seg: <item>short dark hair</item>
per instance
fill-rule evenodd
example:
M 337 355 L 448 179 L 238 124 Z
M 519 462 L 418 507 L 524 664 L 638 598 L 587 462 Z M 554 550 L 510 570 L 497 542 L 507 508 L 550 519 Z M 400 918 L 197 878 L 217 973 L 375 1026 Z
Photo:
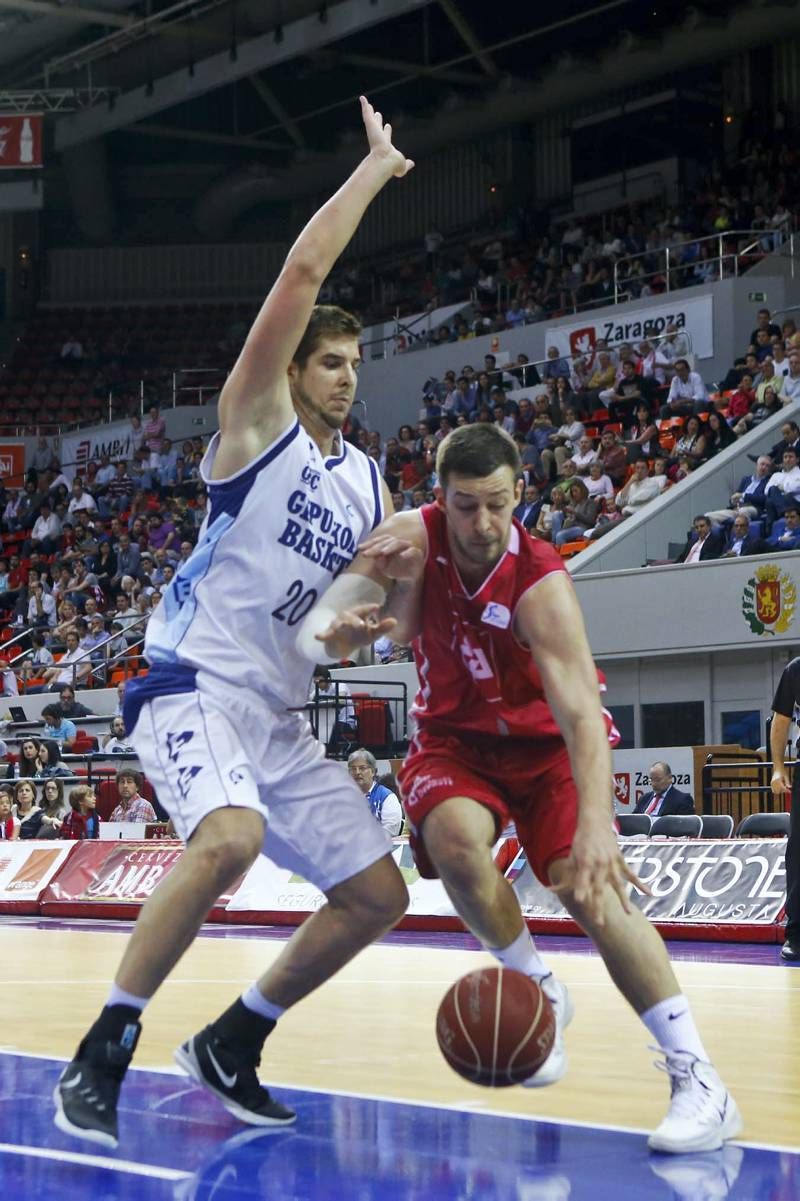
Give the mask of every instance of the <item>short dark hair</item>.
M 474 478 L 484 478 L 502 466 L 509 466 L 516 477 L 521 471 L 521 460 L 516 444 L 508 434 L 497 426 L 483 423 L 458 427 L 443 439 L 438 449 L 436 459 L 436 470 L 441 486 L 446 489 L 449 476 L 453 473 Z
M 323 339 L 336 336 L 359 337 L 362 331 L 361 323 L 355 316 L 338 306 L 330 305 L 318 305 L 313 308 L 307 327 L 293 356 L 293 362 L 303 369 L 308 359 Z
M 132 779 L 136 785 L 137 789 L 141 786 L 142 781 L 142 777 L 140 773 L 130 767 L 122 766 L 117 770 L 116 777 L 117 784 L 123 779 Z

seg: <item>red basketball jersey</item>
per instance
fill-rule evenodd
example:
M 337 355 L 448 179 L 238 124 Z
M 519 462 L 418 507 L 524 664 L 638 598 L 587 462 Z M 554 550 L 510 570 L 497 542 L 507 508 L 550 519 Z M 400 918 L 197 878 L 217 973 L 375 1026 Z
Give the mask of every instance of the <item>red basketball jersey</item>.
M 560 732 L 545 697 L 543 686 L 529 649 L 521 644 L 512 631 L 516 608 L 523 595 L 549 575 L 566 571 L 560 558 L 550 545 L 529 535 L 515 519 L 512 524 L 508 548 L 476 593 L 469 594 L 452 559 L 447 537 L 445 513 L 438 505 L 425 505 L 419 510 L 426 529 L 428 544 L 422 598 L 425 631 L 412 643 L 420 684 L 412 711 L 420 729 L 463 735 L 466 730 L 490 735 L 544 739 L 560 738 Z

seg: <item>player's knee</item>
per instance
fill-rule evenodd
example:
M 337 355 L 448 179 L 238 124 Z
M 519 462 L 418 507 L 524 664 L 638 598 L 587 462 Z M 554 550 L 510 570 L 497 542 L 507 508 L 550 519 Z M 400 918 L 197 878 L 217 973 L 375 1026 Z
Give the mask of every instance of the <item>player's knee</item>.
M 218 820 L 208 824 L 204 822 L 190 846 L 195 857 L 200 861 L 196 866 L 199 878 L 213 881 L 220 891 L 248 870 L 261 850 L 264 834 L 264 822 L 256 812 L 243 809 L 228 809 L 211 815 Z
M 352 922 L 368 932 L 371 939 L 393 926 L 406 912 L 409 900 L 409 894 L 403 878 L 391 857 L 387 856 L 335 889 L 328 896 L 329 905 L 348 913 Z
M 487 847 L 476 843 L 458 831 L 452 830 L 447 838 L 439 837 L 429 840 L 426 831 L 425 847 L 441 878 L 456 888 L 475 888 L 488 869 L 492 867 L 491 855 Z
M 395 871 L 390 877 L 378 900 L 376 918 L 380 927 L 385 930 L 394 926 L 406 913 L 409 902 L 409 894 L 405 883 L 399 871 Z

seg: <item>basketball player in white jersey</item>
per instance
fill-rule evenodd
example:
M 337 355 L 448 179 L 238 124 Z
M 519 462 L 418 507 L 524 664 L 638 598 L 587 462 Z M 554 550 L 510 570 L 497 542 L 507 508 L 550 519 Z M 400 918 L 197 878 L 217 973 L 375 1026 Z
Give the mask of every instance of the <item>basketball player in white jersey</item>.
M 369 152 L 338 192 L 317 213 L 302 232 L 257 317 L 219 400 L 219 427 L 203 463 L 210 504 L 196 549 L 172 581 L 147 630 L 146 652 L 151 672 L 127 687 L 123 717 L 144 769 L 188 847 L 177 865 L 143 908 L 105 1006 L 62 1075 L 55 1093 L 57 1126 L 67 1132 L 111 1148 L 118 1142 L 117 1103 L 120 1086 L 138 1040 L 142 1009 L 193 940 L 213 903 L 248 869 L 263 848 L 273 861 L 314 881 L 329 902 L 298 929 L 272 967 L 218 1019 L 181 1047 L 175 1057 L 191 1076 L 220 1098 L 227 1110 L 248 1123 L 265 1126 L 291 1123 L 295 1115 L 260 1086 L 256 1072 L 264 1040 L 284 1010 L 311 992 L 399 919 L 407 905 L 407 890 L 390 856 L 391 844 L 342 765 L 327 761 L 302 712 L 315 661 L 296 649 L 298 624 L 392 505 L 373 461 L 345 443 L 341 432 L 353 402 L 359 357 L 357 320 L 338 308 L 314 307 L 319 289 L 355 231 L 369 203 L 394 176 L 404 176 L 414 165 L 392 145 L 391 127 L 361 98 Z

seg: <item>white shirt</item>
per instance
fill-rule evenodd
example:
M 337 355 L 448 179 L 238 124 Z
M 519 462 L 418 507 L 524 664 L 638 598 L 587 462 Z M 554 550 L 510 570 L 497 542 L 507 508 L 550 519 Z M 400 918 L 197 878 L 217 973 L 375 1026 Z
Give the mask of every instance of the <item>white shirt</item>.
M 132 752 L 135 748 L 126 740 L 120 740 L 113 736 L 108 742 L 103 745 L 102 752 L 115 753 Z
M 583 453 L 574 449 L 571 455 L 571 460 L 577 468 L 588 468 L 590 464 L 596 461 L 597 457 L 597 451 L 591 448 L 588 452 Z
M 18 681 L 14 672 L 10 667 L 0 672 L 2 679 L 2 696 L 15 696 L 19 695 Z
M 623 511 L 640 507 L 660 495 L 663 485 L 657 477 L 647 477 L 640 481 L 634 478 L 626 485 L 624 490 L 617 497 L 617 504 Z
M 796 495 L 800 494 L 800 466 L 796 466 L 788 472 L 782 471 L 774 473 L 767 484 L 765 492 L 768 493 L 774 489 L 778 490 L 786 495 Z
M 708 400 L 708 393 L 701 376 L 696 372 L 690 371 L 685 382 L 676 375 L 672 379 L 668 396 L 668 403 L 678 400 L 687 401 L 704 402 Z
M 694 563 L 700 561 L 700 554 L 706 538 L 701 540 L 697 538 L 690 548 L 683 563 Z
M 32 527 L 31 536 L 34 540 L 41 541 L 47 538 L 56 539 L 60 537 L 62 531 L 61 522 L 57 515 L 51 512 L 50 517 L 39 516 Z
M 294 416 L 277 438 L 249 464 L 224 481 L 211 476 L 220 436 L 214 434 L 203 461 L 202 476 L 209 492 L 209 509 L 195 550 L 170 585 L 148 623 L 145 652 L 150 664 L 147 687 L 172 687 L 176 672 L 200 669 L 225 685 L 251 689 L 280 709 L 305 706 L 315 663 L 296 642 L 300 623 L 312 605 L 355 556 L 358 545 L 384 517 L 378 464 L 337 437 L 335 452 L 324 457 Z
M 782 383 L 780 395 L 781 399 L 786 399 L 790 401 L 794 401 L 800 399 L 800 375 L 794 377 L 787 372 Z M 777 374 L 780 368 L 775 368 Z
M 80 497 L 73 496 L 70 500 L 67 512 L 71 514 L 79 510 L 94 512 L 97 508 L 96 502 L 89 492 L 84 491 Z
M 345 683 L 332 681 L 329 688 L 318 687 L 318 695 L 320 699 L 338 701 L 339 705 L 336 716 L 337 720 L 347 725 L 356 726 L 356 716 L 353 702 L 351 698 L 351 688 Z M 311 699 L 315 699 L 315 689 L 312 681 L 310 695 Z
M 42 612 L 47 618 L 47 623 L 50 628 L 56 625 L 56 602 L 52 595 L 44 592 L 41 598 L 41 608 Z M 37 603 L 37 598 L 32 596 L 29 600 L 27 614 L 29 622 L 33 623 L 39 615 Z
M 679 358 L 684 358 L 690 353 L 687 337 L 683 334 L 677 333 L 672 340 L 668 339 L 664 339 L 659 345 L 659 350 L 662 356 L 670 363 Z
M 79 659 L 83 658 L 82 662 L 77 665 L 75 677 L 78 681 L 89 672 L 91 666 L 88 658 L 84 658 L 85 652 L 79 645 L 74 651 L 66 651 L 58 662 L 60 670 L 55 682 L 61 684 L 73 684 L 73 678 L 72 666 Z
M 609 476 L 602 474 L 597 480 L 590 476 L 585 478 L 584 482 L 590 497 L 594 499 L 604 498 L 609 499 L 613 498 L 614 492 L 613 484 Z

